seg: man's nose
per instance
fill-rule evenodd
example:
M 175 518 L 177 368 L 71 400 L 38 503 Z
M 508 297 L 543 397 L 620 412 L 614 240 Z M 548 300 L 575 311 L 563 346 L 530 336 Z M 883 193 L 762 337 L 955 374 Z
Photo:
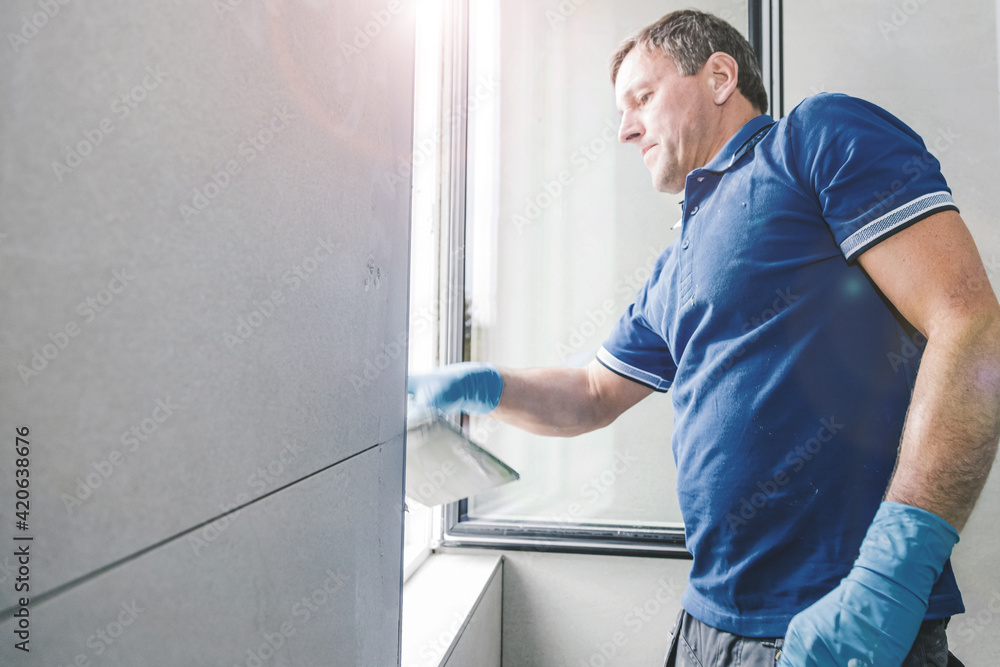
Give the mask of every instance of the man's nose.
M 632 115 L 626 113 L 622 118 L 622 121 L 619 129 L 618 138 L 621 143 L 628 143 L 639 139 L 642 135 L 642 130 L 641 126 Z

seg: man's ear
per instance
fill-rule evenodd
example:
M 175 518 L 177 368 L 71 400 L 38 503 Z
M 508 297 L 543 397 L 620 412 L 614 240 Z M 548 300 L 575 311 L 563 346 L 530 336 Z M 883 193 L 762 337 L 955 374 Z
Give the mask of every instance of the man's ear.
M 709 84 L 713 92 L 713 100 L 716 105 L 723 105 L 738 89 L 738 75 L 739 71 L 738 64 L 732 56 L 723 52 L 715 52 L 706 61 L 703 71 L 708 77 Z

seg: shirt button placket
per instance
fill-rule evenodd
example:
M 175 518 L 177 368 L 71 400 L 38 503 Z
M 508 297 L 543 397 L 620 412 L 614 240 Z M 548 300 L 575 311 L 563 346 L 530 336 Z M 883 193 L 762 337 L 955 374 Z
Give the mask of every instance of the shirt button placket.
M 697 213 L 699 206 L 695 203 L 690 209 L 685 216 L 685 223 L 682 228 L 682 237 L 680 245 L 683 252 L 680 258 L 681 268 L 680 295 L 681 299 L 681 303 L 688 307 L 693 305 L 692 259 L 688 251 L 690 247 L 690 235 L 692 231 L 690 224 L 691 218 Z

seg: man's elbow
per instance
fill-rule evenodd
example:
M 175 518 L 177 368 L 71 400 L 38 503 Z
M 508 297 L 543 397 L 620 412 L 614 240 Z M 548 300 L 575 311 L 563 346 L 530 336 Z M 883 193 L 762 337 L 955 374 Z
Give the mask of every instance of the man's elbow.
M 991 303 L 980 304 L 975 307 L 956 309 L 936 317 L 927 334 L 928 348 L 945 350 L 955 366 L 974 373 L 974 377 L 969 377 L 980 390 L 1000 397 L 1000 307 L 994 298 Z
M 598 410 L 598 414 L 594 417 L 592 430 L 597 430 L 609 426 L 616 421 L 623 411 L 614 406 L 605 405 L 600 409 Z
M 1000 305 L 991 290 L 988 297 L 962 302 L 949 308 L 940 308 L 926 325 L 924 333 L 929 341 L 938 340 L 948 340 L 959 341 L 989 350 L 1000 350 Z
M 608 426 L 616 419 L 617 415 L 607 413 L 598 405 L 590 403 L 580 408 L 569 422 L 554 428 L 552 434 L 559 437 L 573 437 L 585 434 Z

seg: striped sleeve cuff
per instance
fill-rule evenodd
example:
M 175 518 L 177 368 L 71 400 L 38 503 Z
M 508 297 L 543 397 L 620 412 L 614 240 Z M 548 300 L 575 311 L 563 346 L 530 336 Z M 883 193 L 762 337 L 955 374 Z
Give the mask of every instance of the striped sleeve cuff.
M 621 361 L 612 355 L 602 346 L 597 354 L 598 361 L 614 373 L 649 387 L 659 392 L 667 392 L 673 381 L 665 380 L 657 375 L 632 366 Z
M 893 234 L 933 214 L 947 210 L 959 211 L 950 193 L 943 191 L 927 194 L 910 201 L 872 221 L 849 236 L 840 244 L 841 250 L 848 262 L 852 262 L 863 252 Z

